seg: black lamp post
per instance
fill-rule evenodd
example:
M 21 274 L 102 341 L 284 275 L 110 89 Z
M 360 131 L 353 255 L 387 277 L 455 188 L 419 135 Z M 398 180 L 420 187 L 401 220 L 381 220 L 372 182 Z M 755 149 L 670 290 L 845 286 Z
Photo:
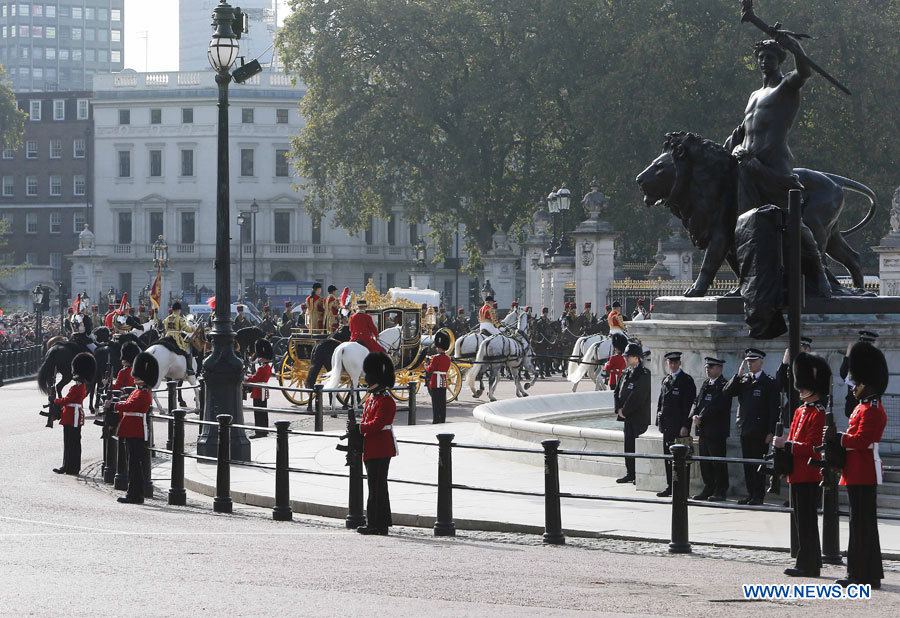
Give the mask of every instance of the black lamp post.
M 238 262 L 239 268 L 239 282 L 238 301 L 240 302 L 244 300 L 244 288 L 243 265 L 244 230 L 249 221 L 246 213 L 242 212 L 238 216 L 237 221 L 239 228 L 239 241 L 238 248 L 239 258 Z
M 251 221 L 252 262 L 253 292 L 253 296 L 252 300 L 255 306 L 259 304 L 257 277 L 257 256 L 256 235 L 257 231 L 256 224 L 256 216 L 261 208 L 254 197 L 250 206 L 250 211 L 252 216 Z
M 65 331 L 64 327 L 65 315 L 65 298 L 63 294 L 63 283 L 61 280 L 57 285 L 59 301 L 60 319 L 60 334 L 63 334 Z
M 557 189 L 554 188 L 548 195 L 546 199 L 548 211 L 551 217 L 551 224 L 552 232 L 550 242 L 547 251 L 547 256 L 551 257 L 556 254 L 558 247 L 558 234 L 557 224 L 558 202 Z
M 42 318 L 43 306 L 42 302 L 44 298 L 44 289 L 42 285 L 37 285 L 32 292 L 33 300 L 33 306 L 35 313 L 35 343 L 41 345 L 43 341 L 42 336 Z
M 571 192 L 563 185 L 556 193 L 557 211 L 559 218 L 563 219 L 570 207 L 571 203 Z M 556 254 L 566 256 L 573 255 L 566 240 L 566 235 L 564 221 L 561 221 L 559 227 L 559 234 Z
M 234 336 L 231 318 L 230 243 L 229 136 L 228 87 L 232 79 L 231 68 L 238 56 L 240 35 L 244 32 L 244 14 L 222 0 L 214 10 L 213 17 L 214 32 L 208 50 L 209 61 L 216 74 L 215 80 L 218 86 L 218 157 L 216 225 L 215 289 L 216 305 L 211 334 L 212 350 L 203 363 L 206 391 L 203 420 L 216 421 L 218 415 L 230 415 L 233 424 L 243 424 L 242 396 L 242 363 L 233 350 Z M 218 425 L 204 425 L 197 444 L 198 453 L 207 456 L 217 456 L 219 438 Z M 250 444 L 243 430 L 231 429 L 231 459 L 250 461 Z

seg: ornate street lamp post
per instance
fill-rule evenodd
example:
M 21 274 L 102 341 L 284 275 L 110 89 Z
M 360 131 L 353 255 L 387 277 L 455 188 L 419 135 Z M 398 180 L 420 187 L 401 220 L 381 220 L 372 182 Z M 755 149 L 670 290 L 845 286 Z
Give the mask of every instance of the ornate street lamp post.
M 551 217 L 552 233 L 550 242 L 548 246 L 547 255 L 549 258 L 555 255 L 558 249 L 557 224 L 558 202 L 557 189 L 554 188 L 548 195 L 546 199 L 548 211 Z
M 559 215 L 560 219 L 564 218 L 570 207 L 571 203 L 571 192 L 563 185 L 556 193 L 557 211 Z M 564 227 L 564 222 L 561 222 L 559 229 L 559 236 L 556 254 L 567 256 L 572 254 L 569 248 Z
M 256 235 L 257 231 L 256 224 L 256 216 L 261 208 L 254 197 L 250 206 L 251 218 L 251 231 L 252 253 L 252 266 L 253 288 L 253 295 L 252 300 L 255 306 L 259 303 L 257 277 L 257 256 Z
M 230 69 L 238 57 L 240 36 L 244 30 L 244 15 L 222 0 L 213 13 L 214 32 L 208 50 L 209 61 L 216 74 L 215 80 L 218 86 L 218 156 L 216 228 L 215 279 L 216 306 L 211 334 L 212 350 L 203 363 L 206 391 L 203 420 L 216 421 L 218 415 L 230 415 L 234 424 L 243 424 L 242 397 L 242 363 L 235 353 L 230 307 L 231 303 L 229 209 L 229 138 L 228 87 L 232 79 Z M 204 425 L 197 447 L 198 454 L 216 457 L 219 439 L 218 425 Z M 231 459 L 243 461 L 250 460 L 250 444 L 243 430 L 231 429 Z
M 41 285 L 37 285 L 32 292 L 33 302 L 33 306 L 35 313 L 35 342 L 38 346 L 43 344 L 42 321 L 44 305 L 43 303 L 45 295 L 45 288 Z M 49 297 L 47 301 L 49 304 Z
M 239 282 L 238 301 L 242 302 L 244 299 L 243 255 L 244 235 L 245 226 L 248 224 L 248 218 L 245 212 L 241 212 L 238 216 L 237 221 L 239 228 L 239 242 L 238 246 L 239 260 Z
M 159 235 L 157 240 L 153 244 L 152 246 L 154 258 L 154 266 L 158 271 L 168 267 L 168 246 L 162 235 Z

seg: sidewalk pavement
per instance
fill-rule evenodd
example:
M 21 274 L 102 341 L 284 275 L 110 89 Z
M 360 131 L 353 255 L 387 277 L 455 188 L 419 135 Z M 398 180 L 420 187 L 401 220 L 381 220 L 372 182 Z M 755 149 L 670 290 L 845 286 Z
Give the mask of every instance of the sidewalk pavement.
M 562 503 L 562 525 L 569 536 L 601 536 L 668 542 L 671 528 L 671 505 L 649 504 L 563 498 Z M 788 514 L 690 506 L 689 511 L 690 541 L 696 543 L 776 549 L 789 549 Z M 542 534 L 544 522 L 543 496 L 524 496 L 455 489 L 453 493 L 454 519 L 458 528 Z M 543 493 L 543 457 L 537 453 L 533 456 L 533 464 L 508 460 L 486 451 L 453 448 L 453 480 L 455 484 Z M 293 472 L 290 476 L 292 505 L 294 512 L 342 518 L 346 515 L 348 487 L 346 478 Z M 337 431 L 314 436 L 292 436 L 289 442 L 290 467 L 346 475 L 344 452 L 335 450 Z M 431 527 L 436 519 L 436 488 L 392 482 L 390 488 L 395 525 Z M 390 479 L 437 483 L 437 447 L 399 443 L 399 455 L 391 462 Z M 231 490 L 234 501 L 264 507 L 274 506 L 274 471 L 235 465 L 231 467 Z M 654 494 L 636 490 L 633 485 L 617 485 L 614 478 L 560 470 L 561 492 L 606 496 L 655 498 Z M 455 422 L 442 425 L 395 426 L 396 438 L 434 442 L 436 433 L 454 433 L 454 443 L 487 445 L 486 436 L 475 422 Z M 207 495 L 215 495 L 216 465 L 185 458 L 185 482 L 188 489 Z M 900 558 L 900 521 L 882 521 L 879 527 L 884 557 Z M 252 461 L 275 464 L 275 439 L 252 439 Z M 841 518 L 841 547 L 847 547 L 847 518 Z M 168 461 L 155 471 L 154 477 L 169 477 Z

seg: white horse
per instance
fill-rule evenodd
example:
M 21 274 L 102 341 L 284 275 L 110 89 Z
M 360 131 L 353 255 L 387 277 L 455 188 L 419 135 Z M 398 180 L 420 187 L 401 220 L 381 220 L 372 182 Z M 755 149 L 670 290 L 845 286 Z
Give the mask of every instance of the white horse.
M 524 397 L 528 395 L 527 390 L 533 385 L 537 378 L 536 372 L 533 364 L 533 354 L 530 346 L 524 338 L 510 337 L 503 335 L 494 335 L 484 340 L 479 346 L 474 365 L 467 373 L 467 383 L 475 398 L 480 397 L 481 390 L 476 391 L 475 380 L 484 372 L 490 371 L 490 377 L 488 387 L 488 396 L 491 401 L 495 401 L 494 392 L 499 381 L 501 368 L 505 367 L 514 381 L 517 397 Z M 531 372 L 531 380 L 523 386 L 520 374 L 520 368 Z
M 358 388 L 363 371 L 363 363 L 369 351 L 366 347 L 359 343 L 351 341 L 339 344 L 332 355 L 332 369 L 326 374 L 323 389 L 328 390 L 340 389 L 342 377 L 345 373 L 350 379 L 350 386 L 354 389 Z M 382 331 L 378 337 L 378 342 L 392 358 L 400 354 L 401 334 L 400 326 L 395 326 Z M 351 397 L 351 408 L 355 405 L 357 397 Z
M 580 361 L 574 370 L 569 370 L 567 379 L 573 384 L 572 392 L 576 391 L 579 382 L 586 376 L 590 376 L 595 385 L 595 390 L 606 390 L 606 386 L 602 379 L 602 366 L 605 362 L 613 353 L 613 346 L 611 338 L 603 338 L 599 341 L 594 341 L 583 354 Z
M 196 376 L 187 372 L 187 363 L 184 357 L 170 350 L 164 345 L 159 342 L 149 346 L 145 351 L 156 359 L 159 369 L 159 377 L 156 384 L 152 386 L 154 391 L 159 388 L 161 383 L 171 380 L 180 381 L 187 380 L 193 387 L 198 384 Z M 157 408 L 164 410 L 157 397 L 157 393 L 153 392 L 153 398 Z M 195 392 L 195 400 L 198 398 Z
M 566 374 L 573 383 L 577 383 L 581 377 L 573 381 L 571 378 L 572 374 L 577 372 L 583 358 L 585 354 L 593 344 L 601 342 L 609 336 L 599 334 L 581 336 L 576 340 L 569 358 Z M 583 377 L 583 373 L 580 375 Z

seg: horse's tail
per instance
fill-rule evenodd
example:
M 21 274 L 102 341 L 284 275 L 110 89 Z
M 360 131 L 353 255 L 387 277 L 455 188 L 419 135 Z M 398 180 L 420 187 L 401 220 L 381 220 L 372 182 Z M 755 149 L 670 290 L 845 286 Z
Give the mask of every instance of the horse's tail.
M 567 376 L 569 382 L 576 384 L 584 378 L 592 368 L 592 365 L 588 364 L 591 360 L 596 351 L 596 348 L 599 344 L 599 342 L 591 345 L 588 349 L 582 356 L 580 361 L 570 361 Z
M 840 231 L 842 236 L 848 236 L 858 231 L 867 225 L 871 221 L 875 214 L 877 209 L 877 197 L 874 191 L 865 185 L 857 181 L 840 176 L 840 175 L 822 172 L 824 175 L 843 189 L 865 196 L 870 202 L 870 206 L 868 211 L 862 220 L 849 229 Z
M 58 352 L 61 348 L 55 346 L 48 351 L 38 371 L 37 381 L 40 392 L 48 396 L 54 393 L 56 376 L 57 372 Z
M 332 354 L 331 369 L 326 376 L 326 380 L 323 386 L 324 389 L 336 389 L 340 387 L 341 377 L 343 370 L 343 360 L 342 358 L 345 347 L 342 343 L 336 348 Z
M 583 352 L 582 348 L 585 337 L 579 337 L 575 343 L 569 359 L 566 373 L 569 377 L 569 381 L 573 383 L 577 383 L 577 381 L 581 379 L 580 377 L 576 380 L 572 380 L 572 374 L 578 371 L 581 365 L 580 360 L 582 356 Z

